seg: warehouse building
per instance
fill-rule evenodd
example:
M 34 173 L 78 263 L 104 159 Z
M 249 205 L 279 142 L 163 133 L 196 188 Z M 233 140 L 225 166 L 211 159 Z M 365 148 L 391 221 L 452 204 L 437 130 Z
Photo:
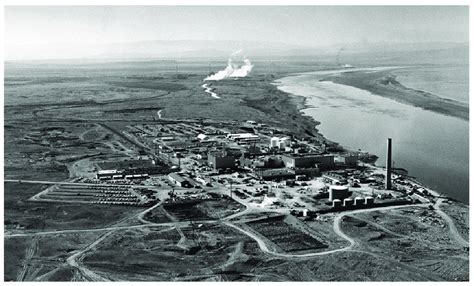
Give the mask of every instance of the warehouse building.
M 189 180 L 188 180 L 177 173 L 170 173 L 168 176 L 169 181 L 174 184 L 180 187 L 184 187 L 188 188 L 192 187 L 192 185 Z

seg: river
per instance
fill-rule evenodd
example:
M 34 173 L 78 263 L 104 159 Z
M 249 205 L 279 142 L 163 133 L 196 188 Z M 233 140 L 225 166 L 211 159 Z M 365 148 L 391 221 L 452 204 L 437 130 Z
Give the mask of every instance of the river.
M 326 81 L 319 81 L 322 77 L 338 71 L 319 71 L 285 77 L 275 82 L 279 89 L 286 92 L 306 97 L 309 108 L 303 109 L 303 113 L 322 123 L 317 128 L 325 137 L 342 145 L 352 150 L 362 149 L 380 157 L 376 165 L 385 166 L 386 138 L 392 138 L 393 144 L 393 159 L 395 167 L 408 169 L 409 175 L 416 177 L 421 182 L 442 193 L 465 203 L 469 203 L 469 135 L 468 122 L 460 119 L 438 114 L 405 104 L 373 94 L 367 91 Z

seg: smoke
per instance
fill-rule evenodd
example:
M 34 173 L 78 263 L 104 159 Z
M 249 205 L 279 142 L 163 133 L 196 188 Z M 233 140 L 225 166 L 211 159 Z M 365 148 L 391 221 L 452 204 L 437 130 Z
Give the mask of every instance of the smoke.
M 346 50 L 347 46 L 348 45 L 345 45 L 341 47 L 338 52 L 337 55 L 336 59 L 337 65 L 340 65 L 340 54 L 344 51 Z
M 251 61 L 244 56 L 243 63 L 245 63 L 241 66 L 233 63 L 232 57 L 242 52 L 241 49 L 231 54 L 231 56 L 228 60 L 228 64 L 226 68 L 220 71 L 216 72 L 216 73 L 205 78 L 204 81 L 209 81 L 211 80 L 216 81 L 221 80 L 227 78 L 239 78 L 246 77 L 251 71 L 253 67 Z

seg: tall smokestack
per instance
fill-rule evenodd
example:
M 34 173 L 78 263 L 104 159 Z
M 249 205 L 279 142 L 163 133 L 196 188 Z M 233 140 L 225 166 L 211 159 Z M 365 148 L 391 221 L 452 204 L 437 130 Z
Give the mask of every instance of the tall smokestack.
M 392 186 L 391 182 L 392 162 L 392 140 L 393 139 L 389 138 L 387 140 L 387 148 L 386 167 L 386 177 L 385 188 L 388 190 L 390 190 Z

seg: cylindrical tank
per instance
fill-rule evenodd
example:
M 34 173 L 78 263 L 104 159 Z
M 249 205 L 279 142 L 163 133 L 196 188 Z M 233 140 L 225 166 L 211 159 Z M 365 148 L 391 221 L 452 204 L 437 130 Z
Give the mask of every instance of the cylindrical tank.
M 344 198 L 343 204 L 345 207 L 350 206 L 352 206 L 354 201 L 352 200 L 354 199 L 347 198 L 345 200 Z
M 370 197 L 366 197 L 365 200 L 365 204 L 368 205 L 373 205 L 374 201 L 374 198 Z
M 346 186 L 342 186 L 334 185 L 329 187 L 329 200 L 332 201 L 336 199 L 342 200 L 343 199 L 347 198 L 349 195 L 349 188 Z
M 364 203 L 364 198 L 360 197 L 356 197 L 354 200 L 354 205 L 357 206 L 362 206 Z
M 340 208 L 342 205 L 342 201 L 338 199 L 336 199 L 332 201 L 332 204 L 333 208 Z

